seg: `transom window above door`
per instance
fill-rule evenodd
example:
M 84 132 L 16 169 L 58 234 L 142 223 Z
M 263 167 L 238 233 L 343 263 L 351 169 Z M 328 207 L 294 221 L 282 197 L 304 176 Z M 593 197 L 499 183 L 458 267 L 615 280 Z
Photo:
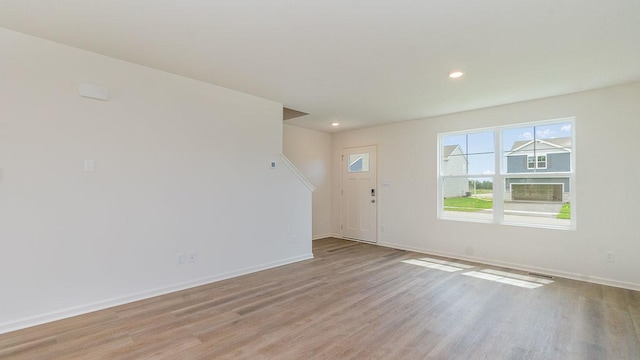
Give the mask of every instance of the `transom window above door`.
M 368 153 L 362 154 L 349 154 L 348 159 L 348 172 L 368 172 L 370 168 L 370 157 Z

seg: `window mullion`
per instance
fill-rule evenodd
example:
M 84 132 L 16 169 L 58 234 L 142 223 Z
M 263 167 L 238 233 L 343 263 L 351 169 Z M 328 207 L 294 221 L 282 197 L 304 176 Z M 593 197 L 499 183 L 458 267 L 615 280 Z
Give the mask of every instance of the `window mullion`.
M 502 140 L 502 135 L 500 130 L 496 129 L 494 132 L 494 152 L 495 160 L 494 162 L 495 166 L 493 180 L 493 214 L 494 222 L 498 223 L 502 223 L 504 219 L 504 177 L 502 174 Z

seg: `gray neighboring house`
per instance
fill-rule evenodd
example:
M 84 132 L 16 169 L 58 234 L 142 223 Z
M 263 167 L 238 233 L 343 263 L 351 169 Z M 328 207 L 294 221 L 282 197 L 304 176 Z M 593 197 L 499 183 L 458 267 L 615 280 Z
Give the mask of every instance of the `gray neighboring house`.
M 507 173 L 515 173 L 568 172 L 571 168 L 571 154 L 572 140 L 570 136 L 561 138 L 541 139 L 516 141 L 506 155 L 507 165 Z M 505 201 L 546 201 L 569 202 L 569 178 L 523 178 L 506 178 L 506 186 Z
M 442 175 L 458 175 L 467 174 L 467 159 L 459 145 L 443 146 L 442 171 Z M 469 180 L 466 178 L 445 178 L 443 184 L 443 197 L 449 198 L 466 196 L 467 192 L 469 192 Z

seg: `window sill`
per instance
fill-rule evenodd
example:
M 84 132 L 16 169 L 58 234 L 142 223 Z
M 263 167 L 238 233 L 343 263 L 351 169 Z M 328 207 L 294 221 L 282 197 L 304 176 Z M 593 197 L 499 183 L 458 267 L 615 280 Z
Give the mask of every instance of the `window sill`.
M 513 226 L 535 228 L 543 229 L 576 231 L 576 227 L 574 223 L 564 224 L 568 220 L 554 219 L 546 219 L 536 218 L 535 221 L 522 221 L 522 219 L 506 219 L 501 222 L 497 222 L 492 219 L 467 217 L 459 216 L 441 215 L 437 220 L 453 221 L 475 223 L 480 223 Z

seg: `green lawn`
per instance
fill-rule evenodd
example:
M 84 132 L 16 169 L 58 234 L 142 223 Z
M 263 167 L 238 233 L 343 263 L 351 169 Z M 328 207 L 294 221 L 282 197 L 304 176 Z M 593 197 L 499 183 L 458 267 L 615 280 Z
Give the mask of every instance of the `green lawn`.
M 454 198 L 444 198 L 444 210 L 447 211 L 470 212 L 476 212 L 481 211 L 484 209 L 491 209 L 493 204 L 492 200 L 469 197 L 458 197 Z M 556 217 L 558 219 L 570 219 L 570 204 L 565 202 Z
M 493 193 L 493 189 L 475 189 L 475 194 L 488 194 Z M 472 195 L 474 194 L 474 190 L 471 189 L 470 192 L 471 190 Z
M 570 219 L 570 204 L 568 203 L 564 203 L 566 204 L 563 204 L 561 209 L 556 218 L 559 219 Z
M 493 204 L 492 200 L 488 200 L 476 198 L 468 197 L 458 197 L 454 198 L 444 198 L 444 211 L 451 211 L 474 212 L 480 211 L 484 209 L 491 209 Z

